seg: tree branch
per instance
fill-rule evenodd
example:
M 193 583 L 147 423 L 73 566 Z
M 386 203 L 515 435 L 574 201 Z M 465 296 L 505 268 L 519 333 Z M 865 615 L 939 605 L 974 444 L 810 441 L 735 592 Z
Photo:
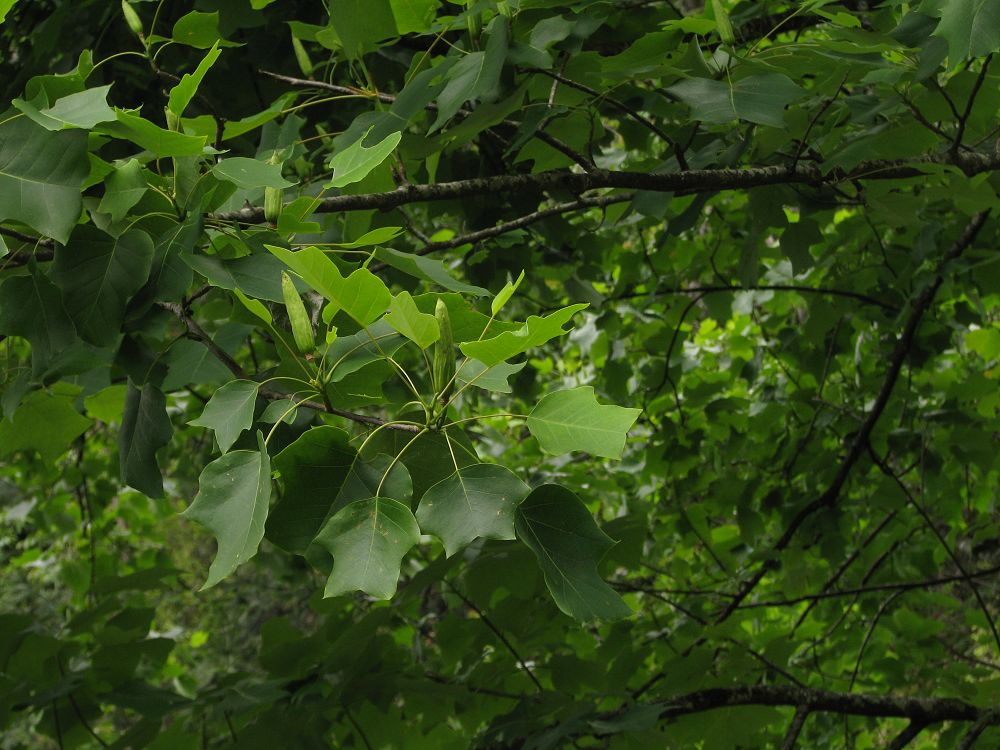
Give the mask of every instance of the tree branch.
M 901 179 L 926 175 L 921 167 L 933 165 L 949 165 L 958 167 L 969 176 L 1000 169 L 1000 156 L 995 154 L 958 152 L 925 155 L 906 159 L 864 161 L 851 170 L 835 169 L 824 173 L 818 165 L 808 163 L 742 168 L 707 169 L 657 174 L 599 169 L 584 173 L 556 170 L 530 174 L 501 175 L 422 185 L 407 184 L 387 192 L 334 196 L 323 199 L 317 205 L 317 212 L 337 212 L 374 209 L 387 210 L 414 203 L 452 200 L 500 193 L 563 190 L 579 193 L 602 188 L 630 189 L 686 195 L 785 184 L 829 185 L 845 181 L 868 179 Z M 249 206 L 236 211 L 220 212 L 210 215 L 217 220 L 260 224 L 265 220 L 263 207 Z
M 808 707 L 799 706 L 796 711 L 781 746 L 781 750 L 794 750 L 797 741 L 810 711 Z
M 847 453 L 828 488 L 822 495 L 799 510 L 772 548 L 771 553 L 755 574 L 740 587 L 735 597 L 719 615 L 716 622 L 722 622 L 732 615 L 768 572 L 778 566 L 778 553 L 787 548 L 800 527 L 816 512 L 835 505 L 853 467 L 862 454 L 877 423 L 889 401 L 903 365 L 911 349 L 922 318 L 931 305 L 943 281 L 948 264 L 960 256 L 973 241 L 985 223 L 990 212 L 984 211 L 974 216 L 958 238 L 944 255 L 938 265 L 934 278 L 914 300 L 910 314 L 889 361 L 889 365 L 881 387 L 870 412 L 852 440 Z
M 201 343 L 239 379 L 250 379 L 244 369 L 224 350 L 218 345 L 181 304 L 175 303 L 159 303 L 160 307 L 172 313 L 184 323 L 189 337 Z M 374 426 L 384 426 L 388 429 L 410 432 L 419 432 L 420 427 L 410 424 L 392 424 L 382 419 L 339 409 L 316 401 L 305 400 L 298 402 L 299 406 L 339 416 L 358 423 Z M 261 387 L 258 391 L 262 397 L 272 400 L 283 400 L 289 398 L 288 394 Z

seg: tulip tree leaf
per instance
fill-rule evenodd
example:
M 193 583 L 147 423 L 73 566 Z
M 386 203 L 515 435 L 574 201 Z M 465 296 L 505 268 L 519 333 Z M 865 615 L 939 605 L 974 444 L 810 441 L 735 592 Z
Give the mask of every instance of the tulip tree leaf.
M 584 504 L 570 491 L 559 485 L 547 484 L 534 489 L 517 507 L 515 514 L 515 529 L 518 538 L 533 551 L 542 570 L 546 584 L 555 602 L 564 613 L 582 621 L 619 619 L 630 615 L 630 609 L 613 589 L 597 574 L 597 565 L 614 543 L 598 526 Z
M 452 555 L 477 537 L 504 540 L 514 539 L 514 508 L 530 493 L 530 488 L 507 468 L 492 464 L 475 464 L 463 468 L 429 488 L 422 497 L 416 515 L 422 530 L 439 536 L 444 543 L 447 555 Z
M 489 293 L 486 289 L 463 282 L 453 277 L 449 272 L 444 263 L 438 260 L 410 253 L 400 252 L 393 248 L 376 248 L 375 256 L 385 263 L 413 277 L 436 284 L 449 291 L 478 296 L 484 296 Z
M 337 427 L 326 425 L 307 430 L 294 442 L 275 456 L 274 464 L 279 473 L 283 487 L 282 498 L 269 515 L 267 526 L 267 538 L 284 549 L 301 554 L 309 545 L 326 520 L 337 496 L 356 462 L 356 451 L 348 444 L 348 433 Z
M 642 411 L 638 409 L 621 407 L 616 405 L 602 405 L 597 402 L 593 387 L 584 386 L 548 394 L 539 401 L 528 415 L 526 426 L 546 452 L 560 454 L 572 451 L 584 451 L 596 456 L 611 458 L 620 458 L 628 432 Z
M 402 134 L 394 131 L 374 146 L 366 147 L 362 145 L 368 133 L 343 150 L 334 155 L 327 166 L 333 170 L 333 177 L 324 187 L 331 188 L 341 188 L 362 180 L 389 157 L 401 140 Z
M 281 166 L 277 164 L 269 164 L 257 159 L 242 157 L 232 157 L 220 161 L 212 167 L 213 174 L 220 179 L 228 181 L 244 189 L 253 189 L 269 187 L 274 188 L 283 188 L 290 187 L 295 184 L 286 180 L 281 175 Z
M 0 126 L 0 220 L 9 219 L 23 223 L 36 231 L 61 243 L 66 242 L 80 215 L 82 203 L 81 187 L 90 172 L 87 150 L 87 134 L 81 130 L 51 132 L 24 117 L 9 119 Z
M 394 297 L 390 304 L 389 311 L 385 318 L 385 322 L 400 333 L 418 345 L 421 349 L 426 349 L 440 338 L 440 331 L 438 323 L 434 316 L 419 311 L 409 293 L 404 291 Z
M 91 226 L 84 226 L 75 231 L 70 243 L 56 249 L 53 278 L 63 292 L 66 310 L 73 319 L 79 333 L 88 342 L 98 345 L 109 345 L 119 336 L 128 301 L 142 288 L 150 274 L 154 253 L 154 244 L 147 233 L 133 228 L 115 239 Z
M 241 450 L 230 452 L 207 465 L 199 478 L 199 490 L 193 502 L 181 515 L 211 530 L 218 542 L 218 548 L 202 590 L 212 587 L 232 573 L 237 567 L 256 555 L 264 531 L 271 491 L 271 469 L 262 434 L 258 433 L 258 451 Z
M 508 48 L 508 29 L 506 19 L 498 16 L 491 24 L 489 36 L 485 50 L 472 52 L 465 55 L 447 72 L 447 84 L 437 98 L 438 115 L 430 130 L 432 133 L 446 124 L 467 101 L 493 95 L 498 86 L 501 72 Z
M 1000 3 L 995 0 L 948 0 L 939 4 L 941 19 L 933 34 L 946 40 L 948 44 L 948 53 L 952 65 L 956 65 L 971 56 L 975 57 L 989 54 L 1000 48 Z
M 139 387 L 129 381 L 120 433 L 118 438 L 120 474 L 122 482 L 155 499 L 163 495 L 162 479 L 155 452 L 169 443 L 173 430 L 167 413 L 165 395 L 154 384 L 147 383 Z
M 176 117 L 181 117 L 187 106 L 195 95 L 201 83 L 208 71 L 219 57 L 221 52 L 217 41 L 201 60 L 193 73 L 184 74 L 181 79 L 171 90 L 168 97 L 168 108 Z
M 563 327 L 574 314 L 587 307 L 584 302 L 563 308 L 544 317 L 530 316 L 525 324 L 518 330 L 505 332 L 495 337 L 482 340 L 465 342 L 460 345 L 462 352 L 490 367 L 544 343 L 567 332 Z
M 47 129 L 54 131 L 74 128 L 89 129 L 100 123 L 115 120 L 117 115 L 107 103 L 107 95 L 111 87 L 110 85 L 88 89 L 61 97 L 51 106 L 38 109 L 35 103 L 17 99 L 13 100 L 13 104 L 30 118 Z
M 334 556 L 334 565 L 324 591 L 324 597 L 330 597 L 356 590 L 360 590 L 378 599 L 389 599 L 395 593 L 402 559 L 406 552 L 419 541 L 420 533 L 416 520 L 408 507 L 396 500 L 383 497 L 371 497 L 351 503 L 337 512 L 326 524 L 316 538 L 316 542 Z
M 39 390 L 25 397 L 10 420 L 0 420 L 0 456 L 7 456 L 17 451 L 37 451 L 45 463 L 51 463 L 65 451 L 73 440 L 86 431 L 94 423 L 77 411 L 74 405 L 75 394 L 55 393 Z
M 11 277 L 0 283 L 0 334 L 25 337 L 30 343 L 34 371 L 41 371 L 53 357 L 73 343 L 76 337 L 76 331 L 72 320 L 64 309 L 62 295 L 58 288 L 39 269 L 31 267 L 28 275 Z
M 219 388 L 212 396 L 199 417 L 188 423 L 192 425 L 206 427 L 214 430 L 217 442 L 222 453 L 226 453 L 243 431 L 250 428 L 253 422 L 254 408 L 259 387 L 258 383 L 247 380 L 234 380 Z
M 346 313 L 362 326 L 366 326 L 373 322 L 389 307 L 392 296 L 384 282 L 365 268 L 358 269 L 345 278 L 331 259 L 316 247 L 309 247 L 293 252 L 283 248 L 267 245 L 267 249 L 294 271 L 310 286 Z
M 456 381 L 460 386 L 471 385 L 486 390 L 503 393 L 511 393 L 512 389 L 508 381 L 509 376 L 519 373 L 527 363 L 511 364 L 503 362 L 488 368 L 482 363 L 475 360 L 469 360 L 456 374 Z
M 784 107 L 804 95 L 804 90 L 785 75 L 778 73 L 768 73 L 749 76 L 732 84 L 707 78 L 693 78 L 682 81 L 666 89 L 690 106 L 692 118 L 709 123 L 726 123 L 739 119 L 775 127 L 784 127 Z

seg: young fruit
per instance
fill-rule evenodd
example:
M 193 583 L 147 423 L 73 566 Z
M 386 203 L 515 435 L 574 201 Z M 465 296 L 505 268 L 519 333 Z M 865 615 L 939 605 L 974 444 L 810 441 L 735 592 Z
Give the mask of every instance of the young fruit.
M 443 301 L 439 299 L 436 304 L 435 314 L 440 330 L 440 336 L 435 345 L 432 377 L 434 389 L 442 403 L 446 403 L 454 386 L 455 365 L 454 344 L 450 319 L 447 307 Z

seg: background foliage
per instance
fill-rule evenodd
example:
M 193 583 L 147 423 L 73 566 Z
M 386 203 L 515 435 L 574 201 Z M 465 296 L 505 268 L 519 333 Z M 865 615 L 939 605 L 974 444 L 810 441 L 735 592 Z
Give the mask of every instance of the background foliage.
M 1000 742 L 997 515 L 1000 349 L 997 203 L 1000 18 L 999 0 L 747 2 L 511 0 L 141 1 L 0 0 L 0 461 L 0 747 L 725 748 L 985 748 Z

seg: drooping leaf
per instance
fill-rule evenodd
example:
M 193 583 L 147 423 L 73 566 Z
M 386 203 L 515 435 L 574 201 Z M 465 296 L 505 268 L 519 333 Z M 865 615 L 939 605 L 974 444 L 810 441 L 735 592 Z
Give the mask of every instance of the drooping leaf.
M 52 275 L 53 279 L 63 292 L 65 307 L 72 318 L 80 335 L 87 341 L 96 345 L 108 345 L 119 337 L 127 303 L 145 284 L 150 272 L 154 253 L 154 244 L 146 232 L 132 228 L 115 239 L 91 226 L 82 226 L 76 230 L 68 244 L 57 248 Z
M 206 467 L 199 477 L 199 490 L 192 504 L 183 512 L 183 516 L 208 528 L 217 539 L 218 548 L 202 590 L 213 586 L 228 576 L 239 566 L 255 556 L 264 533 L 271 491 L 270 461 L 263 442 L 263 436 L 258 432 L 258 451 L 239 450 L 229 453 L 215 460 Z
M 450 476 L 429 488 L 422 497 L 416 515 L 422 530 L 437 535 L 444 542 L 446 553 L 450 556 L 477 537 L 504 540 L 514 539 L 514 508 L 530 493 L 530 488 L 507 468 L 493 464 L 475 464 L 460 469 Z
M 65 244 L 79 217 L 82 205 L 81 188 L 90 171 L 87 153 L 87 134 L 80 130 L 52 132 L 23 117 L 9 119 L 0 126 L 0 220 L 9 219 L 23 223 L 42 234 Z
M 341 188 L 362 180 L 389 157 L 401 140 L 401 132 L 392 132 L 374 146 L 365 147 L 363 143 L 368 134 L 358 140 L 332 157 L 328 165 L 333 171 L 333 177 L 324 187 L 329 188 Z
M 76 337 L 76 331 L 72 320 L 64 309 L 62 295 L 57 287 L 36 266 L 30 266 L 28 275 L 7 278 L 0 286 L 0 334 L 23 337 L 31 343 L 33 370 L 38 373 L 44 370 L 55 355 L 72 345 Z
M 284 488 L 281 499 L 269 515 L 266 532 L 268 539 L 290 552 L 303 553 L 328 518 L 335 501 L 355 463 L 356 451 L 349 445 L 347 432 L 339 428 L 325 425 L 307 430 L 294 442 L 274 457 L 274 464 L 279 473 Z
M 495 95 L 508 46 L 508 32 L 507 19 L 498 15 L 490 25 L 489 36 L 485 50 L 467 53 L 447 74 L 447 84 L 437 99 L 438 115 L 430 130 L 431 134 L 444 126 L 459 110 L 467 101 Z
M 219 57 L 221 52 L 217 41 L 212 46 L 200 62 L 193 73 L 183 75 L 180 80 L 171 90 L 168 97 L 168 109 L 178 118 L 182 116 L 186 108 L 197 92 L 206 74 Z
M 709 123 L 725 123 L 739 119 L 779 128 L 784 127 L 784 108 L 804 94 L 804 90 L 785 75 L 778 73 L 763 73 L 749 76 L 732 83 L 705 78 L 691 78 L 675 84 L 667 89 L 671 93 L 690 106 L 692 118 Z
M 222 38 L 219 28 L 219 15 L 218 11 L 210 12 L 191 11 L 177 20 L 173 27 L 171 36 L 173 40 L 179 43 L 202 49 L 210 48 L 217 44 L 223 46 L 234 46 L 232 42 L 228 42 Z
M 213 430 L 221 452 L 226 453 L 243 431 L 250 428 L 253 422 L 254 408 L 260 384 L 247 380 L 234 380 L 224 385 L 214 393 L 199 417 L 188 423 L 192 425 L 206 427 Z
M 507 379 L 512 375 L 516 374 L 524 368 L 526 363 L 511 364 L 503 362 L 488 368 L 482 363 L 475 360 L 470 360 L 456 373 L 456 381 L 460 386 L 471 385 L 486 390 L 504 393 L 513 392 Z
M 121 427 L 118 438 L 120 475 L 122 482 L 153 498 L 163 497 L 162 477 L 156 457 L 157 451 L 169 443 L 173 430 L 167 413 L 165 396 L 154 384 L 147 383 L 139 387 L 129 381 Z
M 295 184 L 286 180 L 281 175 L 281 166 L 277 164 L 270 164 L 260 160 L 242 157 L 229 157 L 215 164 L 212 168 L 213 174 L 220 179 L 228 181 L 243 189 L 254 189 L 267 187 L 278 188 L 290 187 Z
M 515 528 L 517 537 L 529 547 L 535 555 L 542 570 L 546 584 L 556 603 L 563 612 L 582 621 L 619 619 L 630 614 L 629 608 L 620 597 L 597 573 L 597 565 L 614 543 L 597 525 L 584 504 L 570 491 L 559 485 L 547 484 L 534 489 L 515 509 Z
M 378 47 L 378 43 L 390 40 L 398 34 L 392 7 L 389 0 L 331 0 L 329 7 L 331 26 L 348 59 L 354 60 Z
M 372 497 L 353 502 L 333 515 L 316 537 L 316 542 L 334 556 L 334 565 L 324 590 L 324 597 L 331 597 L 359 589 L 375 598 L 388 599 L 395 593 L 402 559 L 408 550 L 419 541 L 420 531 L 415 518 L 407 506 L 395 500 L 383 497 Z
M 452 276 L 443 262 L 438 260 L 410 253 L 401 252 L 393 249 L 379 247 L 375 253 L 375 257 L 387 264 L 411 276 L 436 284 L 449 291 L 478 296 L 486 296 L 489 292 L 481 287 L 468 284 L 457 279 Z
M 294 271 L 310 286 L 345 312 L 362 326 L 366 326 L 375 321 L 389 306 L 392 296 L 384 282 L 365 268 L 357 269 L 345 279 L 336 266 L 322 251 L 315 247 L 309 247 L 293 252 L 283 248 L 267 245 L 267 249 Z
M 203 276 L 214 286 L 234 291 L 238 290 L 250 297 L 275 302 L 283 302 L 283 295 L 280 281 L 281 273 L 285 266 L 280 260 L 269 253 L 257 252 L 249 255 L 229 260 L 223 260 L 216 256 L 189 253 L 182 256 L 184 261 L 189 267 Z M 296 279 L 296 282 L 303 290 L 306 286 Z
M 544 343 L 567 332 L 563 327 L 574 314 L 587 307 L 587 304 L 581 303 L 563 308 L 544 317 L 530 316 L 524 325 L 516 331 L 502 333 L 495 337 L 477 341 L 470 341 L 460 344 L 460 348 L 464 354 L 481 362 L 490 367 Z
M 979 57 L 1000 49 L 1000 3 L 995 0 L 948 0 L 939 4 L 941 19 L 933 34 L 946 40 L 948 44 L 948 53 L 952 66 L 956 65 L 970 57 Z
M 386 323 L 415 343 L 422 349 L 426 349 L 439 339 L 441 334 L 437 321 L 434 316 L 419 311 L 408 292 L 403 291 L 394 297 L 390 304 L 388 313 L 385 318 Z
M 389 0 L 397 29 L 399 34 L 418 33 L 424 33 L 430 28 L 434 21 L 438 0 Z
M 597 402 L 593 388 L 588 385 L 547 394 L 539 401 L 528 415 L 527 427 L 545 451 L 556 454 L 580 450 L 599 457 L 620 458 L 627 433 L 641 413 L 639 409 L 621 407 L 616 405 L 602 405 Z

